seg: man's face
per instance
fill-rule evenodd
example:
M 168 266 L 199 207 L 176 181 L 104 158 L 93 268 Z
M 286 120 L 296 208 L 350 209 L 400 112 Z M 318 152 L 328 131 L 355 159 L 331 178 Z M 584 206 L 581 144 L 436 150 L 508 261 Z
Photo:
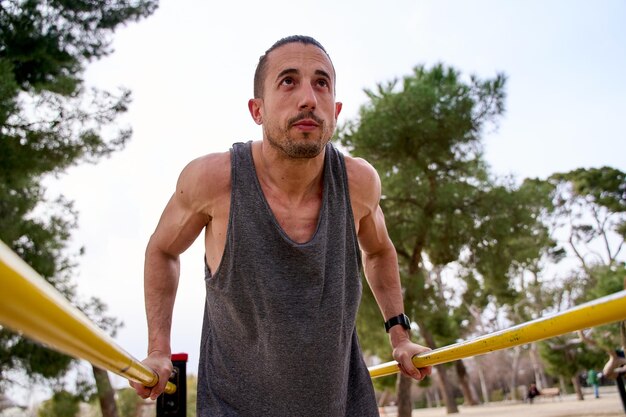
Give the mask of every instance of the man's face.
M 287 156 L 293 158 L 311 158 L 319 155 L 334 133 L 342 103 L 335 103 L 335 79 L 332 64 L 326 54 L 316 46 L 294 42 L 282 46 L 269 53 L 265 75 L 263 97 L 250 100 L 249 107 L 252 116 L 257 124 L 262 124 L 264 137 L 271 146 L 281 151 Z

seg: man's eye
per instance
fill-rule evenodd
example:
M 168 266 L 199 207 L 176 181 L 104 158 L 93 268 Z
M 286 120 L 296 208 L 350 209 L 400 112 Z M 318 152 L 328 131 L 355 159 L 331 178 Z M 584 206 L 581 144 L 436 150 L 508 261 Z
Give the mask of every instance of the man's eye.
M 317 82 L 320 87 L 328 87 L 329 84 L 327 80 L 323 79 L 319 79 L 321 80 L 317 80 L 319 81 Z
M 292 85 L 294 84 L 294 80 L 291 78 L 286 78 L 282 80 L 281 84 L 284 85 Z

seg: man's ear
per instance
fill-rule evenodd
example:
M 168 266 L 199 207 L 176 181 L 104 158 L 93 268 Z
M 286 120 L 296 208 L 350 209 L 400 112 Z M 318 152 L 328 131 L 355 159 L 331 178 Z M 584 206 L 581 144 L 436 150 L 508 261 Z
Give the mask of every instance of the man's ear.
M 254 98 L 249 100 L 248 105 L 249 111 L 254 121 L 257 125 L 262 125 L 263 121 L 262 112 L 262 105 L 263 103 L 261 98 Z
M 335 119 L 337 119 L 342 109 L 342 102 L 336 102 L 335 105 Z

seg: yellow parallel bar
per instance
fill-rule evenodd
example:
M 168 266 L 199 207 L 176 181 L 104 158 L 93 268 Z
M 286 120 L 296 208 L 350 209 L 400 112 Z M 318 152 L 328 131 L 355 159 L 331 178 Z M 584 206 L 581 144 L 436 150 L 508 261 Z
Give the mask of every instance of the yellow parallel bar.
M 542 340 L 580 330 L 619 321 L 626 320 L 626 290 L 625 290 L 580 305 L 560 313 L 531 321 L 506 329 L 416 355 L 412 360 L 416 367 L 432 366 L 494 351 Z M 370 377 L 375 378 L 390 375 L 399 372 L 398 363 L 394 361 L 369 367 Z
M 16 331 L 21 332 L 28 337 L 73 357 L 86 360 L 100 368 L 108 370 L 129 380 L 141 383 L 149 387 L 156 385 L 159 379 L 155 373 L 117 345 L 111 337 L 93 323 L 79 310 L 73 306 L 34 270 L 0 240 L 0 293 L 2 297 L 0 304 L 0 323 Z M 166 393 L 171 394 L 176 391 L 176 386 L 169 381 L 166 387 Z

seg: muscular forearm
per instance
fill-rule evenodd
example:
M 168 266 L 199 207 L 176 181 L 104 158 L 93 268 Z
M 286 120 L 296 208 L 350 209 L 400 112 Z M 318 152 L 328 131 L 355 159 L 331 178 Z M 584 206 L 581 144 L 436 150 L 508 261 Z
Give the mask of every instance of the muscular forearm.
M 364 255 L 364 266 L 367 279 L 385 321 L 400 314 L 404 313 L 404 306 L 396 252 L 392 246 L 385 250 L 373 255 Z M 398 345 L 409 340 L 409 333 L 400 326 L 395 326 L 390 329 L 389 334 L 391 346 L 395 348 Z
M 376 299 L 385 321 L 400 314 L 404 313 L 403 299 L 395 248 L 379 251 L 374 255 L 365 253 L 363 258 L 365 271 L 369 284 Z M 396 324 L 389 331 L 389 338 L 393 351 L 393 357 L 399 364 L 402 373 L 418 380 L 422 379 L 432 371 L 431 367 L 417 369 L 411 360 L 414 356 L 428 350 L 422 346 L 412 343 L 410 339 L 410 333 L 401 326 Z
M 394 248 L 392 247 L 375 254 L 363 254 L 365 274 L 371 289 L 375 297 L 384 319 L 385 320 L 398 315 L 404 312 L 403 300 L 396 253 Z
M 148 347 L 148 353 L 159 351 L 167 355 L 171 354 L 170 338 L 173 308 L 176 294 L 180 270 L 179 257 L 168 255 L 149 243 L 146 253 L 144 272 L 144 289 L 149 338 Z
M 361 163 L 357 160 L 348 158 L 346 164 L 349 169 L 350 187 L 358 234 L 365 274 L 385 321 L 404 313 L 403 293 L 400 281 L 397 254 L 388 234 L 384 220 L 384 216 L 379 204 L 381 195 L 380 181 L 376 172 L 371 166 Z M 402 373 L 415 379 L 420 380 L 431 373 L 432 367 L 416 369 L 411 358 L 429 349 L 410 342 L 409 332 L 402 326 L 396 325 L 390 328 L 389 332 L 390 342 L 393 348 L 393 357 L 398 363 Z M 383 327 L 381 322 L 381 332 Z

